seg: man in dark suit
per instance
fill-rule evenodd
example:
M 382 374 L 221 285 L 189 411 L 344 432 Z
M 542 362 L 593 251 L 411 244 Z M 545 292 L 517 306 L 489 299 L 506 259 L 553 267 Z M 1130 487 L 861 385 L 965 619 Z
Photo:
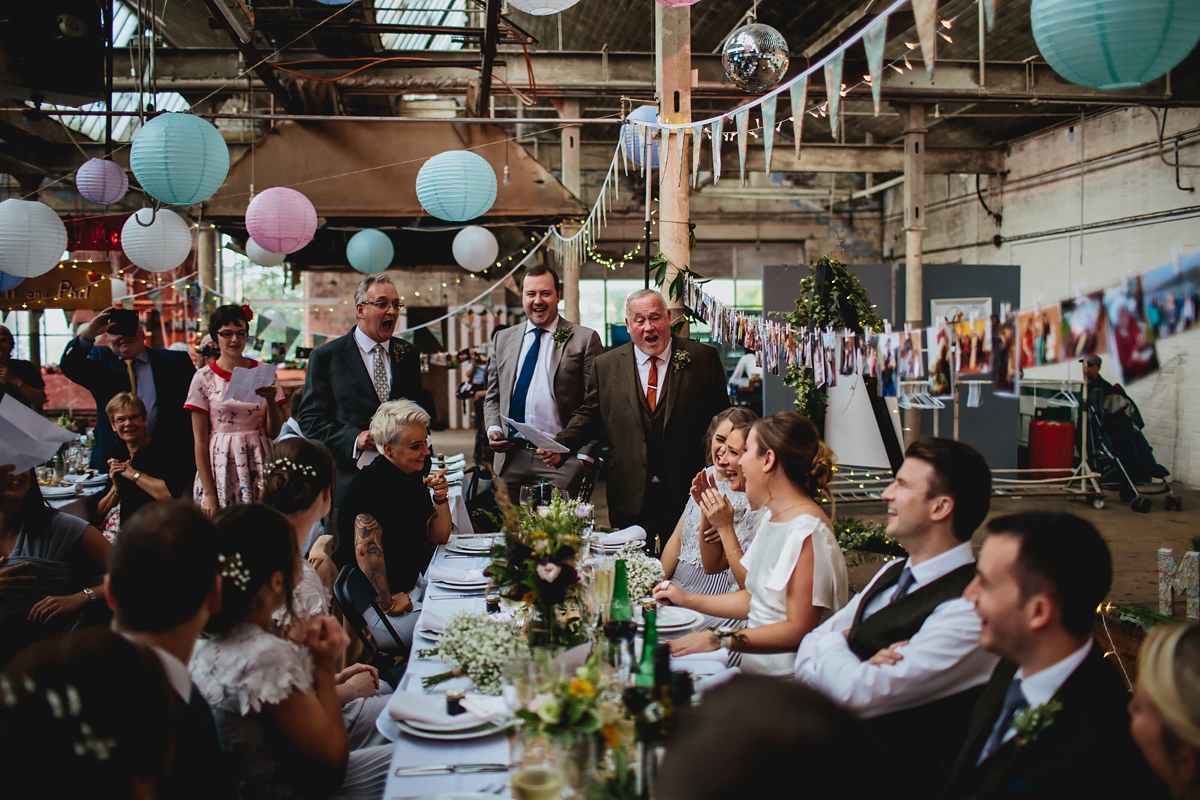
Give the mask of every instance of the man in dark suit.
M 188 666 L 196 640 L 211 615 L 220 609 L 221 591 L 215 529 L 207 516 L 191 501 L 162 501 L 143 507 L 124 524 L 112 552 L 106 583 L 107 601 L 114 613 L 114 627 L 118 632 L 153 649 L 162 665 L 165 676 L 178 697 L 179 721 L 171 771 L 159 794 L 161 798 L 232 799 L 239 795 L 212 709 L 191 681 Z
M 713 416 L 729 406 L 726 375 L 717 350 L 691 340 L 671 336 L 669 315 L 663 297 L 654 290 L 639 290 L 626 298 L 626 322 L 632 341 L 594 359 L 587 398 L 555 440 L 574 451 L 605 434 L 611 446 L 612 469 L 606 482 L 610 521 L 619 528 L 638 523 L 646 529 L 650 541 L 666 541 L 683 510 L 693 478 L 705 467 L 704 436 Z M 549 466 L 557 466 L 563 457 L 547 451 L 537 452 Z
M 495 351 L 488 368 L 484 413 L 491 447 L 496 453 L 493 470 L 505 483 L 511 498 L 517 498 L 520 486 L 544 479 L 570 494 L 577 491 L 597 443 L 593 441 L 580 448 L 577 458 L 569 458 L 557 470 L 546 466 L 527 446 L 527 440 L 504 426 L 500 415 L 531 425 L 550 436 L 558 434 L 584 400 L 593 360 L 604 351 L 597 332 L 560 317 L 557 306 L 561 296 L 558 274 L 548 266 L 536 265 L 527 270 L 521 281 L 522 301 L 527 317 L 525 324 L 507 328 L 495 336 Z
M 95 437 L 90 466 L 104 473 L 116 438 L 104 409 L 111 398 L 120 392 L 129 392 L 141 397 L 147 409 L 147 434 L 174 449 L 194 474 L 194 451 L 191 415 L 183 407 L 196 369 L 187 353 L 146 346 L 140 324 L 129 336 L 111 332 L 113 308 L 106 308 L 88 322 L 68 344 L 59 362 L 64 376 L 91 392 L 97 411 Z M 108 347 L 96 347 L 95 340 L 102 334 L 108 334 Z
M 977 706 L 943 798 L 996 798 L 1015 794 L 1032 798 L 1165 798 L 1164 788 L 1151 771 L 1129 733 L 1128 690 L 1116 666 L 1104 659 L 1104 650 L 1090 636 L 1097 608 L 1111 587 L 1112 561 L 1106 544 L 1092 524 L 1070 514 L 1027 512 L 992 519 L 977 564 L 977 575 L 963 595 L 974 604 L 982 625 L 980 645 L 1002 657 Z
M 422 390 L 419 353 L 412 343 L 393 336 L 403 306 L 390 276 L 379 274 L 366 277 L 354 292 L 358 324 L 349 333 L 315 349 L 310 356 L 303 399 L 299 412 L 299 425 L 305 435 L 323 442 L 333 454 L 339 477 L 339 486 L 336 507 L 340 506 L 351 479 L 358 469 L 357 460 L 362 453 L 375 448 L 370 432 L 370 420 L 382 402 L 406 398 L 419 402 L 432 414 L 436 411 L 428 406 L 427 394 Z

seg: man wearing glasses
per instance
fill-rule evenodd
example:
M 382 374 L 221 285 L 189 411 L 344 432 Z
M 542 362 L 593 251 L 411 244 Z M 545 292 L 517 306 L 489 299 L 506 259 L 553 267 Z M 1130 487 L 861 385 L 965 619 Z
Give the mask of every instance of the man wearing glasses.
M 384 274 L 365 277 L 354 294 L 358 324 L 349 333 L 315 349 L 309 359 L 304 395 L 298 415 L 300 428 L 305 435 L 323 442 L 332 453 L 339 475 L 337 507 L 358 468 L 357 461 L 360 454 L 376 449 L 369 430 L 371 418 L 382 402 L 406 398 L 421 403 L 432 416 L 436 412 L 422 388 L 419 353 L 413 344 L 401 338 L 393 338 L 403 306 L 391 278 Z

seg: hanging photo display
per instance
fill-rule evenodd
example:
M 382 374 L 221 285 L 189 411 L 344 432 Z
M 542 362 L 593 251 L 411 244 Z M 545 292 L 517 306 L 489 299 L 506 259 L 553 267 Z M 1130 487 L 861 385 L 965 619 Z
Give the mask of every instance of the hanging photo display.
M 986 376 L 991 374 L 991 353 L 992 347 L 991 316 L 957 322 L 955 328 L 955 336 L 958 345 L 956 371 L 959 376 Z
M 851 376 L 860 372 L 858 338 L 852 329 L 845 329 L 841 335 L 841 345 L 839 359 L 839 374 L 843 376 Z
M 921 330 L 909 331 L 900 332 L 900 343 L 898 361 L 899 376 L 901 380 L 922 380 L 925 376 L 925 368 L 921 345 Z
M 825 384 L 832 387 L 837 386 L 838 378 L 837 360 L 839 347 L 839 335 L 833 331 L 827 331 L 822 334 L 822 353 L 824 361 Z
M 874 334 L 869 334 L 864 337 L 862 352 L 862 374 L 864 378 L 875 378 L 878 374 L 878 359 L 877 338 Z
M 947 323 L 928 328 L 927 333 L 928 346 L 926 350 L 929 379 L 929 395 L 936 399 L 953 399 L 954 373 L 951 362 L 951 349 L 953 333 L 953 326 Z
M 1062 323 L 1060 309 L 1057 305 L 1041 307 L 1033 311 L 1023 312 L 1017 316 L 1020 350 L 1020 364 L 1022 369 L 1061 362 L 1061 339 Z
M 1013 314 L 1007 306 L 1002 306 L 1001 315 L 993 318 L 993 351 L 995 367 L 994 374 L 994 391 L 997 396 L 1017 397 L 1019 393 L 1018 385 L 1020 372 L 1019 359 L 1022 351 L 1018 341 L 1019 318 L 1024 315 Z
M 1066 360 L 1077 360 L 1089 355 L 1107 353 L 1107 318 L 1103 309 L 1103 292 L 1095 292 L 1072 300 L 1063 301 L 1061 305 L 1063 340 L 1064 350 L 1063 355 Z
M 900 344 L 900 333 L 880 333 L 877 338 L 878 357 L 879 361 L 878 370 L 878 392 L 880 397 L 896 397 L 898 388 L 898 360 Z
M 1159 367 L 1154 343 L 1147 334 L 1147 326 L 1139 317 L 1139 305 L 1135 296 L 1135 282 L 1131 281 L 1123 286 L 1106 290 L 1103 294 L 1103 299 L 1110 332 L 1110 338 L 1116 357 L 1116 364 L 1123 382 L 1139 379 L 1157 371 Z
M 1146 324 L 1148 336 L 1153 339 L 1162 338 L 1187 331 L 1196 324 L 1198 311 L 1200 307 L 1200 252 L 1144 273 L 1133 280 L 1141 321 Z

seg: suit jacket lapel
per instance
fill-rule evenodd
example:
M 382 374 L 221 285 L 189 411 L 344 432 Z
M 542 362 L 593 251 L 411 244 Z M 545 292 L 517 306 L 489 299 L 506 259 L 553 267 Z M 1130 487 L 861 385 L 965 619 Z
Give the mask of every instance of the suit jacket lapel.
M 630 402 L 634 421 L 641 420 L 642 407 L 646 402 L 641 385 L 636 352 L 633 345 L 629 344 L 623 354 L 621 369 L 623 373 L 621 380 L 627 388 L 627 396 Z
M 677 398 L 680 393 L 680 385 L 683 380 L 683 369 L 676 370 L 670 358 L 665 368 L 666 372 L 666 407 L 664 411 L 664 427 L 668 423 Z M 680 339 L 672 337 L 672 360 L 676 352 L 686 352 L 680 345 Z M 664 380 L 660 374 L 660 384 Z
M 388 354 L 391 366 L 391 380 L 389 397 L 397 399 L 404 396 L 400 392 L 410 387 L 401 387 L 402 374 L 401 363 L 409 346 L 398 338 L 391 338 L 389 341 Z M 414 400 L 417 398 L 408 398 Z
M 340 354 L 348 376 L 360 383 L 360 390 L 369 392 L 368 397 L 377 398 L 373 380 L 367 369 L 355 338 L 356 327 L 350 331 L 344 338 L 345 342 Z M 396 374 L 393 370 L 393 379 Z
M 569 337 L 561 343 L 553 341 L 553 334 L 546 344 L 553 347 L 549 371 L 548 380 L 550 386 L 553 394 L 554 381 L 565 350 L 569 343 Z M 565 329 L 569 332 L 573 332 L 570 324 L 560 316 L 556 327 L 556 331 Z
M 503 352 L 498 354 L 498 359 L 501 365 L 499 376 L 500 380 L 500 391 L 501 413 L 507 416 L 511 408 L 511 399 L 517 376 L 521 351 L 526 331 L 526 324 L 522 323 L 514 334 L 506 338 L 503 347 Z

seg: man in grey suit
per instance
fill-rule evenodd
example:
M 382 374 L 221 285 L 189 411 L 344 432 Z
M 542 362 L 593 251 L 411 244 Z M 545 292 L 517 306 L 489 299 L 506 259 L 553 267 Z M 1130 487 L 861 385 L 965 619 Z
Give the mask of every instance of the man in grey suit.
M 558 315 L 561 287 L 557 273 L 551 267 L 536 265 L 526 271 L 522 280 L 522 303 L 528 319 L 524 324 L 505 329 L 495 336 L 495 351 L 488 370 L 484 412 L 491 448 L 496 452 L 494 468 L 515 502 L 522 485 L 537 483 L 542 479 L 573 495 L 579 487 L 596 444 L 594 440 L 581 445 L 577 458 L 569 458 L 557 469 L 547 466 L 536 456 L 526 440 L 513 430 L 506 430 L 500 415 L 531 425 L 551 437 L 556 436 L 585 398 L 593 359 L 604 351 L 597 332 L 571 322 Z

